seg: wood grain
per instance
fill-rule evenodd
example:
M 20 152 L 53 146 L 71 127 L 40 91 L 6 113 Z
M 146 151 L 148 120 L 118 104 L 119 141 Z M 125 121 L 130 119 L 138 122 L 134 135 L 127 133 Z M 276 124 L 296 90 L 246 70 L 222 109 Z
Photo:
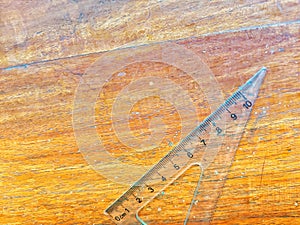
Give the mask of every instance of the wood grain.
M 72 123 L 72 114 L 75 92 L 87 69 L 108 51 L 168 41 L 172 41 L 193 51 L 210 67 L 225 97 L 229 95 L 263 66 L 269 69 L 221 193 L 213 209 L 213 214 L 209 221 L 201 221 L 201 211 L 193 211 L 189 224 L 294 224 L 300 223 L 300 172 L 299 167 L 300 131 L 299 40 L 299 1 L 236 1 L 232 3 L 221 1 L 204 1 L 200 4 L 195 1 L 167 1 L 159 3 L 150 1 L 84 1 L 0 1 L 1 7 L 0 32 L 0 58 L 1 62 L 0 91 L 0 172 L 1 176 L 0 185 L 0 224 L 114 224 L 111 220 L 103 214 L 104 209 L 130 186 L 108 180 L 87 163 L 77 146 Z M 150 224 L 182 224 L 200 173 L 199 168 L 191 168 L 181 177 L 141 211 L 140 216 Z M 103 99 L 110 107 L 126 80 L 116 73 L 108 83 L 104 97 L 98 99 L 96 110 L 100 110 Z M 171 103 L 157 101 L 157 107 L 162 109 L 158 115 L 165 116 L 169 128 L 168 139 L 172 138 L 171 134 L 182 125 L 170 115 Z M 150 165 L 161 157 L 171 147 L 164 141 L 160 154 L 136 159 L 138 154 L 133 151 L 126 155 L 130 163 Z M 210 109 L 201 92 L 196 100 L 201 101 L 206 108 L 196 105 L 199 120 L 210 114 Z M 103 126 L 104 114 L 99 113 L 97 119 L 99 137 L 116 135 Z M 135 132 L 147 132 L 147 123 L 137 123 L 137 117 L 132 119 L 131 125 Z M 179 79 L 180 71 L 174 70 L 174 80 L 189 90 L 186 81 L 191 78 Z M 121 155 L 118 143 L 106 141 L 112 153 Z M 138 64 L 142 77 L 149 73 L 149 64 Z M 132 110 L 143 109 L 146 116 L 152 109 L 141 104 Z M 171 69 L 160 65 L 152 65 L 163 74 Z M 173 137 L 174 144 L 179 141 L 179 137 Z M 204 175 L 215 172 L 211 170 Z

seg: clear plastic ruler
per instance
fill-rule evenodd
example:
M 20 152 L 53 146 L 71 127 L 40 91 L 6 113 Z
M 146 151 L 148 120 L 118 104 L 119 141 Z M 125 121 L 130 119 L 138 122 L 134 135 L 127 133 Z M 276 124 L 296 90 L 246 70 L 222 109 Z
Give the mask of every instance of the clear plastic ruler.
M 201 176 L 184 224 L 188 221 L 193 204 L 196 198 L 200 207 L 198 210 L 202 212 L 203 216 L 199 221 L 208 221 L 212 213 L 213 207 L 217 200 L 231 164 L 251 111 L 266 73 L 266 68 L 262 68 L 235 92 L 222 104 L 201 123 L 184 138 L 166 155 L 137 181 L 121 196 L 103 212 L 110 217 L 116 224 L 128 224 L 132 225 L 137 224 L 146 224 L 138 216 L 139 211 L 189 168 L 194 165 L 200 165 L 202 173 L 213 174 L 204 180 Z

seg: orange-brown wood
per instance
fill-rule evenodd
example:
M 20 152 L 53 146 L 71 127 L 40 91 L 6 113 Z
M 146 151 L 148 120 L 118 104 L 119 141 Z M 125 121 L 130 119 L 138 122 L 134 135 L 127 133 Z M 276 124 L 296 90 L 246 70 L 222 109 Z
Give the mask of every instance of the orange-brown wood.
M 225 182 L 210 219 L 210 224 L 300 224 L 300 153 L 300 114 L 299 61 L 300 57 L 299 30 L 299 1 L 238 1 L 232 3 L 221 1 L 167 1 L 160 3 L 149 1 L 78 2 L 74 1 L 0 1 L 0 45 L 1 74 L 0 79 L 0 207 L 0 224 L 114 224 L 102 211 L 128 188 L 128 184 L 119 184 L 107 179 L 87 163 L 77 146 L 72 123 L 72 113 L 75 93 L 80 82 L 88 68 L 108 51 L 160 42 L 171 41 L 189 49 L 199 56 L 211 69 L 225 97 L 230 95 L 262 66 L 268 67 L 268 71 Z M 166 136 L 155 156 L 149 150 L 143 154 L 131 150 L 125 154 L 127 149 L 119 142 L 118 137 L 109 126 L 109 114 L 102 111 L 104 106 L 108 113 L 122 86 L 130 81 L 126 76 L 118 76 L 118 69 L 104 88 L 105 95 L 100 95 L 95 107 L 97 132 L 111 152 L 131 164 L 151 165 L 160 159 L 170 148 L 168 141 L 178 143 L 179 137 L 173 135 L 181 126 L 179 113 L 169 114 L 175 110 L 171 103 L 154 98 L 137 104 L 132 108 L 132 112 L 138 111 L 147 116 L 155 110 L 162 109 L 152 116 L 163 116 L 168 129 Z M 183 224 L 200 171 L 197 167 L 193 167 L 144 208 L 139 215 L 150 224 Z M 195 86 L 188 86 L 192 78 L 178 70 L 160 64 L 138 63 L 127 69 L 128 75 L 139 69 L 139 77 L 145 77 L 150 73 L 162 77 L 172 71 L 171 79 L 193 95 L 198 116 L 201 120 L 211 112 L 207 101 L 201 90 L 196 91 Z M 131 118 L 130 126 L 137 136 L 142 132 L 149 134 L 147 119 L 136 116 Z M 202 224 L 200 211 L 193 211 L 189 224 Z M 213 164 L 210 172 L 214 172 Z

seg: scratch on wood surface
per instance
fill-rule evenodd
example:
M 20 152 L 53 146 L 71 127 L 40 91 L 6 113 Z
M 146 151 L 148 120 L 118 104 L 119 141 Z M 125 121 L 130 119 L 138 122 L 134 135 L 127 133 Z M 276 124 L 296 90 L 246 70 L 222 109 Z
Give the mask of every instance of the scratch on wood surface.
M 103 51 L 86 53 L 74 55 L 71 55 L 66 57 L 62 57 L 46 60 L 35 61 L 28 63 L 24 64 L 20 64 L 4 68 L 0 68 L 0 69 L 5 70 L 9 70 L 23 68 L 28 66 L 37 64 L 42 63 L 51 62 L 64 59 L 69 59 L 77 57 L 86 56 L 90 56 L 88 55 L 103 53 L 111 51 L 119 50 L 129 48 L 135 48 L 141 46 L 145 46 L 162 43 L 169 42 L 171 41 L 169 40 L 165 41 L 159 42 L 144 44 L 138 44 L 127 46 L 122 46 L 122 47 L 107 51 Z M 181 41 L 186 40 L 192 38 L 204 37 L 217 35 L 229 33 L 234 33 L 238 32 L 254 30 L 259 29 L 263 29 L 267 28 L 284 26 L 296 24 L 300 24 L 300 20 L 292 20 L 294 21 L 289 21 L 270 24 L 261 25 L 257 26 L 252 26 L 244 27 L 236 29 L 232 29 L 215 32 L 214 32 L 203 34 L 199 36 L 195 36 L 176 40 L 177 41 Z
M 256 30 L 257 29 L 262 29 L 274 27 L 285 26 L 295 24 L 300 24 L 300 20 L 292 20 L 294 21 L 289 21 L 274 23 L 261 25 L 255 26 L 241 27 L 241 28 L 225 30 L 216 32 L 209 33 L 201 35 L 202 36 L 210 36 L 220 34 L 232 33 L 244 31 Z
M 260 177 L 260 188 L 262 185 L 262 183 L 264 170 L 266 158 L 266 153 L 264 156 L 263 166 L 262 164 L 262 169 Z

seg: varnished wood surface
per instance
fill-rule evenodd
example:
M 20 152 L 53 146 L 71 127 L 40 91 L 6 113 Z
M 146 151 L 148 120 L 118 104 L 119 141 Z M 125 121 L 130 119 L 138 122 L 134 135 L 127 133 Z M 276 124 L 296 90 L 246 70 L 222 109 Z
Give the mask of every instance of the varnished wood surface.
M 300 224 L 300 218 L 300 132 L 299 43 L 299 1 L 237 1 L 233 3 L 218 1 L 204 1 L 200 4 L 195 1 L 167 1 L 162 3 L 141 1 L 84 2 L 70 1 L 1 1 L 0 38 L 1 45 L 0 110 L 0 175 L 0 224 L 113 224 L 103 213 L 104 209 L 129 187 L 109 180 L 94 170 L 78 150 L 72 124 L 72 111 L 76 90 L 86 70 L 107 51 L 144 44 L 172 41 L 191 50 L 205 61 L 215 76 L 225 97 L 229 95 L 263 66 L 269 69 L 262 87 L 221 193 L 213 210 L 211 224 Z M 140 216 L 151 224 L 182 224 L 199 174 L 199 168 L 192 168 L 141 211 Z M 121 88 L 120 81 L 125 78 L 115 76 L 115 86 L 107 87 L 106 99 L 108 106 Z M 180 123 L 174 122 L 168 110 L 160 110 L 161 114 L 166 117 L 171 130 L 180 128 Z M 100 123 L 106 117 L 99 112 L 98 125 L 98 135 L 114 135 Z M 188 224 L 200 224 L 201 215 L 195 211 Z M 160 159 L 160 154 L 143 160 L 145 164 L 150 165 Z M 199 118 L 203 118 L 211 112 L 197 106 Z M 184 87 L 186 79 L 177 79 L 175 72 L 174 79 Z M 135 163 L 134 151 L 125 156 Z M 161 106 L 165 109 L 173 109 L 164 101 Z M 113 148 L 115 142 L 108 142 Z M 98 107 L 102 104 L 99 97 Z M 146 73 L 148 67 L 144 64 Z M 174 137 L 174 142 L 180 141 Z M 118 149 L 115 154 L 121 154 Z M 202 101 L 200 94 L 198 100 Z

